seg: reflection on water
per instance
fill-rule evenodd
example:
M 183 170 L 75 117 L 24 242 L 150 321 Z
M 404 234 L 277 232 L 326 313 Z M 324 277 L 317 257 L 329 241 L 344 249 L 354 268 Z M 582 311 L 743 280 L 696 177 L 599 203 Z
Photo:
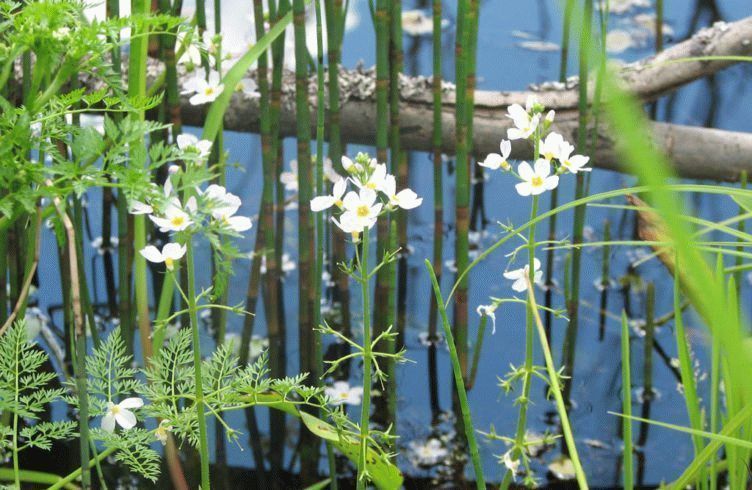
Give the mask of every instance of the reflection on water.
M 621 421 L 605 412 L 620 411 L 619 314 L 624 308 L 633 327 L 633 380 L 642 397 L 635 397 L 635 414 L 685 425 L 684 403 L 676 388 L 679 375 L 672 361 L 675 355 L 671 319 L 671 298 L 667 275 L 655 260 L 646 260 L 648 249 L 588 248 L 583 255 L 582 319 L 571 388 L 572 424 L 592 486 L 618 485 L 620 478 Z M 429 317 L 429 283 L 422 267 L 423 258 L 432 256 L 433 210 L 428 203 L 409 216 L 407 247 L 398 262 L 397 324 L 412 363 L 399 367 L 396 374 L 399 463 L 405 472 L 427 487 L 452 486 L 464 461 L 451 411 L 451 374 L 446 346 L 437 331 L 435 314 Z M 536 42 L 559 43 L 561 14 L 553 2 L 517 0 L 504 9 L 495 2 L 483 2 L 478 61 L 479 89 L 520 89 L 529 83 L 558 78 L 558 53 L 546 50 L 528 51 L 519 46 L 519 36 L 529 32 Z M 516 421 L 515 392 L 505 396 L 497 383 L 510 364 L 522 361 L 524 310 L 504 305 L 498 309 L 496 335 L 486 334 L 475 380 L 469 395 L 477 429 L 512 435 Z M 251 409 L 230 417 L 229 424 L 247 428 L 248 437 L 240 439 L 244 452 L 229 444 L 216 458 L 232 467 L 256 467 L 254 477 L 259 489 L 281 485 L 283 475 L 294 472 L 300 457 L 299 434 L 282 413 Z M 729 107 L 752 106 L 748 87 L 737 81 L 746 68 L 736 67 L 679 90 L 658 104 L 656 115 L 661 120 L 750 131 L 750 121 Z M 237 262 L 228 303 L 256 302 L 257 317 L 247 317 L 254 335 L 267 339 L 274 376 L 297 372 L 298 342 L 296 325 L 298 272 L 291 266 L 280 280 L 280 300 L 275 306 L 276 331 L 270 332 L 259 290 L 246 299 L 247 285 L 254 280 L 247 262 Z M 487 178 L 480 167 L 474 166 L 471 228 L 474 238 L 471 253 L 478 254 L 502 234 L 498 222 L 523 223 L 527 214 L 504 175 Z M 91 194 L 87 198 L 98 205 L 83 209 L 88 240 L 97 242 L 85 252 L 92 265 L 91 290 L 99 327 L 108 329 L 117 315 L 113 258 L 116 242 L 95 237 L 116 234 L 110 229 L 103 229 L 99 203 L 111 206 L 112 195 Z M 639 423 L 637 431 L 637 482 L 652 485 L 677 475 L 692 456 L 691 439 Z M 743 1 L 666 1 L 667 22 L 678 41 L 716 20 L 735 20 L 751 13 Z M 230 190 L 249 203 L 260 193 L 260 146 L 256 136 L 234 134 L 225 139 L 231 161 L 237 161 L 244 170 L 232 170 Z M 366 1 L 354 1 L 342 60 L 346 66 L 373 61 L 373 35 Z M 500 276 L 507 263 L 502 249 L 471 274 L 470 311 L 492 296 L 508 296 L 511 292 Z M 634 238 L 636 225 L 630 212 L 597 208 L 587 211 L 592 228 L 589 241 Z M 324 318 L 348 332 L 350 312 L 360 310 L 356 295 L 344 302 L 333 281 L 326 281 Z M 405 36 L 405 71 L 410 74 L 431 74 L 431 39 L 423 36 Z M 530 410 L 530 426 L 533 433 L 558 432 L 558 420 L 542 389 L 536 391 Z M 432 167 L 430 154 L 410 154 L 410 187 L 432 202 Z M 58 285 L 39 284 L 39 304 L 51 319 L 45 328 L 64 339 Z M 453 248 L 453 163 L 450 158 L 445 167 L 444 259 L 451 262 Z M 480 447 L 489 480 L 499 480 L 505 470 L 496 458 L 508 450 L 502 442 L 488 442 Z M 280 229 L 286 230 L 279 249 L 296 261 L 295 209 L 288 209 L 280 217 Z M 224 7 L 228 30 L 225 41 L 244 43 L 251 21 Z M 543 478 L 562 451 L 558 444 L 545 444 L 533 459 L 535 472 Z M 591 193 L 630 184 L 631 178 L 603 171 L 593 172 Z M 732 203 L 698 196 L 694 206 L 713 218 L 734 212 Z M 567 321 L 546 314 L 546 324 L 555 354 L 560 353 Z M 448 27 L 444 36 L 444 77 L 453 79 L 453 29 Z M 343 363 L 332 378 L 360 385 L 360 366 Z M 653 45 L 633 43 L 618 54 L 628 61 L 648 55 Z M 329 341 L 324 348 L 324 359 L 337 359 L 349 351 L 345 344 Z M 553 308 L 563 307 L 562 287 L 554 281 L 546 291 Z M 555 253 L 554 272 L 560 278 L 567 259 L 566 250 Z M 563 214 L 557 239 L 571 234 L 571 215 Z M 636 7 L 621 14 L 633 21 L 637 15 L 650 15 L 650 8 Z M 428 0 L 405 2 L 404 8 L 429 9 Z M 697 321 L 687 326 L 697 342 L 704 341 Z M 242 321 L 232 317 L 227 330 L 239 335 Z M 55 265 L 43 264 L 42 276 L 55 277 Z M 446 288 L 455 278 L 447 266 L 442 282 Z M 453 26 L 454 5 L 446 4 L 445 16 Z M 54 257 L 53 240 L 45 240 L 43 251 Z M 363 318 L 352 315 L 352 330 L 358 332 Z M 286 161 L 294 157 L 294 146 L 285 143 Z M 573 189 L 561 189 L 561 200 L 571 199 Z M 336 462 L 343 475 L 347 472 L 346 460 Z M 238 245 L 250 253 L 251 240 Z M 333 277 L 334 265 L 330 261 L 327 279 Z M 248 203 L 247 215 L 259 210 Z M 203 271 L 202 284 L 208 280 L 210 271 Z M 625 17 L 615 17 L 617 25 L 625 23 Z M 474 339 L 478 316 L 469 336 Z M 243 13 L 250 6 L 237 1 Z

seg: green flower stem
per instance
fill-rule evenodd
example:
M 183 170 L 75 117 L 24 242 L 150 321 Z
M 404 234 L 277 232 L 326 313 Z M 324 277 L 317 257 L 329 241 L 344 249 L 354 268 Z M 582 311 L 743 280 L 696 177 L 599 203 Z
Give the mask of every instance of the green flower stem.
M 209 455 L 206 418 L 204 407 L 204 396 L 203 392 L 199 326 L 197 315 L 193 248 L 191 237 L 186 241 L 186 262 L 188 282 L 188 289 L 187 294 L 189 314 L 192 336 L 194 360 L 195 386 L 195 405 L 197 412 L 199 435 L 199 444 L 201 475 L 201 489 L 210 490 Z
M 362 248 L 359 258 L 358 268 L 360 275 L 359 280 L 362 292 L 363 328 L 363 397 L 361 409 L 360 426 L 361 443 L 358 464 L 357 486 L 358 490 L 362 490 L 367 488 L 366 474 L 367 470 L 367 445 L 369 434 L 371 391 L 371 366 L 372 362 L 371 343 L 371 324 L 369 276 L 368 264 L 369 260 L 369 232 L 366 228 L 362 234 Z
M 467 397 L 463 376 L 455 342 L 447 315 L 444 301 L 441 295 L 440 287 L 430 262 L 426 259 L 425 264 L 431 278 L 432 285 L 442 322 L 447 344 L 449 348 L 452 365 L 455 384 L 462 414 L 464 428 L 476 477 L 476 489 L 482 489 L 486 488 L 481 461 L 473 427 L 471 414 Z
M 587 490 L 588 486 L 585 474 L 579 458 L 567 413 L 566 406 L 559 381 L 559 374 L 555 366 L 549 345 L 545 336 L 545 331 L 540 316 L 535 298 L 535 292 L 532 277 L 529 276 L 527 281 L 529 304 L 529 311 L 531 311 L 538 331 L 538 335 L 544 355 L 549 382 L 556 404 L 564 437 L 568 450 L 570 458 L 574 467 L 576 478 L 580 490 Z
M 60 479 L 48 488 L 48 490 L 57 490 L 63 488 L 67 488 L 71 487 L 72 482 L 76 481 L 82 474 L 82 468 L 79 467 L 68 475 Z M 90 460 L 86 466 L 87 470 L 98 464 L 117 450 L 115 447 L 110 447 L 101 452 L 94 458 Z M 25 471 L 22 473 L 30 473 Z
M 49 485 L 57 483 L 62 478 L 58 475 L 45 472 L 29 470 L 20 470 L 19 473 L 21 482 L 40 485 Z M 0 481 L 10 481 L 15 479 L 15 472 L 8 468 L 0 468 Z M 76 490 L 78 486 L 69 483 L 65 485 L 66 489 Z
M 533 371 L 534 343 L 534 319 L 532 307 L 528 305 L 526 317 L 525 356 L 524 372 L 522 381 L 523 391 L 519 401 L 520 406 L 515 435 L 515 442 L 512 454 L 512 458 L 518 457 L 525 461 L 525 455 L 523 454 L 529 402 Z M 536 243 L 535 239 L 536 225 L 534 224 L 529 227 L 527 247 L 528 251 L 528 278 L 533 284 L 535 272 L 534 265 Z M 541 130 L 537 129 L 534 136 L 534 161 L 538 159 L 541 135 Z M 538 214 L 539 196 L 533 196 L 531 207 L 531 220 L 535 220 Z M 513 471 L 508 469 L 502 482 L 501 488 L 507 488 L 513 479 Z
M 622 310 L 621 323 L 621 344 L 622 366 L 622 411 L 625 416 L 622 421 L 623 425 L 623 440 L 624 444 L 623 453 L 623 486 L 625 490 L 632 490 L 633 486 L 633 453 L 631 407 L 632 402 L 631 397 L 630 347 L 629 328 L 626 313 Z

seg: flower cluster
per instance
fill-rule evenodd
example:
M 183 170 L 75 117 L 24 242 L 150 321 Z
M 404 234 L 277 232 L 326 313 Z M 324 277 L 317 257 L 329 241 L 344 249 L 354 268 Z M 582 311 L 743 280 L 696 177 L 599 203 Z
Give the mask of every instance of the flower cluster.
M 397 192 L 395 177 L 387 173 L 386 165 L 378 163 L 376 159 L 371 159 L 367 154 L 359 153 L 354 161 L 346 156 L 342 156 L 342 164 L 349 176 L 336 181 L 331 195 L 319 196 L 313 199 L 310 204 L 312 211 L 316 212 L 335 207 L 342 212 L 338 219 L 332 216 L 332 221 L 345 232 L 351 234 L 356 242 L 362 232 L 373 227 L 380 215 L 400 208 L 406 210 L 412 209 L 421 205 L 422 199 L 413 191 L 407 188 Z M 347 191 L 348 183 L 353 183 L 357 190 Z
M 214 184 L 210 185 L 203 191 L 197 187 L 184 205 L 173 186 L 172 178 L 178 178 L 179 167 L 175 166 L 166 180 L 161 193 L 154 196 L 146 203 L 133 200 L 130 204 L 130 213 L 147 215 L 152 222 L 164 233 L 190 233 L 205 225 L 212 230 L 221 234 L 235 234 L 246 231 L 253 226 L 250 218 L 236 215 L 242 203 L 239 197 L 227 191 L 225 187 Z M 176 262 L 184 256 L 187 249 L 185 244 L 171 242 L 164 245 L 160 251 L 155 245 L 148 245 L 139 252 L 147 260 L 154 263 L 164 263 L 167 269 L 172 271 Z M 182 139 L 180 135 L 177 144 L 193 148 L 201 155 L 206 156 L 210 150 L 210 145 L 206 145 L 204 140 L 198 141 L 194 136 Z
M 543 116 L 545 107 L 538 102 L 534 96 L 529 96 L 525 108 L 518 104 L 514 104 L 509 107 L 507 116 L 512 120 L 514 127 L 507 129 L 507 139 L 500 142 L 500 153 L 491 153 L 479 165 L 494 170 L 501 169 L 512 173 L 522 181 L 516 185 L 517 192 L 522 196 L 536 196 L 557 187 L 559 183 L 559 176 L 566 173 L 575 173 L 592 170 L 584 166 L 589 162 L 589 157 L 572 153 L 576 149 L 559 134 L 555 132 L 546 134 L 554 120 L 555 113 L 552 109 Z M 532 166 L 527 162 L 520 162 L 516 173 L 508 161 L 511 154 L 511 140 L 533 140 L 541 143 L 536 145 L 539 151 Z

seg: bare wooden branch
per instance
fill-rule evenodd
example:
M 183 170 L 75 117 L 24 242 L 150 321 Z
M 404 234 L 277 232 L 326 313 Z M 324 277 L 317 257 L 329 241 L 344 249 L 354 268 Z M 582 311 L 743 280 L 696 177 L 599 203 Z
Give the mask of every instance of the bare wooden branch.
M 732 23 L 720 22 L 669 48 L 657 55 L 622 68 L 621 75 L 626 88 L 647 103 L 685 84 L 716 72 L 739 61 L 735 59 L 704 61 L 680 61 L 692 57 L 737 57 L 752 56 L 752 16 Z M 663 123 L 652 123 L 655 144 L 672 160 L 678 175 L 693 178 L 736 181 L 743 170 L 752 175 L 752 134 Z M 557 111 L 556 130 L 576 141 L 577 121 L 577 78 L 573 77 L 567 83 L 549 82 L 531 86 L 529 91 L 512 92 L 500 91 L 476 91 L 474 118 L 474 149 L 476 157 L 484 158 L 487 153 L 498 151 L 498 144 L 511 123 L 505 116 L 507 107 L 514 103 L 524 103 L 529 94 L 535 93 L 543 104 Z M 342 137 L 345 142 L 373 145 L 376 130 L 375 79 L 373 70 L 359 69 L 340 71 Z M 400 117 L 401 145 L 406 150 L 431 151 L 431 79 L 427 77 L 403 77 L 400 81 L 401 96 Z M 257 97 L 237 92 L 224 119 L 225 130 L 258 133 L 260 111 Z M 614 146 L 614 136 L 601 127 L 592 160 L 595 167 L 622 171 Z M 294 74 L 286 73 L 283 89 L 280 136 L 295 136 Z M 454 86 L 443 82 L 443 152 L 454 155 Z M 202 126 L 207 108 L 189 105 L 187 95 L 181 101 L 183 120 L 187 125 Z M 525 142 L 514 142 L 512 157 L 519 159 L 531 158 L 533 149 Z M 310 84 L 311 117 L 316 118 L 315 84 Z M 153 59 L 148 69 L 152 80 L 162 68 Z M 191 74 L 181 73 L 184 81 Z

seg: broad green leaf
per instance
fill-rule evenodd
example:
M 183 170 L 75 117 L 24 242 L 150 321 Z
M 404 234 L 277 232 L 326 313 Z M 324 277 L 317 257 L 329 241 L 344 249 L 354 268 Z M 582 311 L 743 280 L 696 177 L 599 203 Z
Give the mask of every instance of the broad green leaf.
M 301 410 L 300 415 L 303 422 L 310 431 L 320 438 L 331 442 L 338 450 L 352 461 L 357 462 L 359 456 L 360 446 L 359 442 L 350 436 L 337 432 L 333 426 Z M 380 489 L 392 489 L 401 487 L 403 479 L 402 475 L 398 468 L 390 462 L 386 456 L 368 447 L 366 458 L 368 462 L 368 472 L 374 484 Z

